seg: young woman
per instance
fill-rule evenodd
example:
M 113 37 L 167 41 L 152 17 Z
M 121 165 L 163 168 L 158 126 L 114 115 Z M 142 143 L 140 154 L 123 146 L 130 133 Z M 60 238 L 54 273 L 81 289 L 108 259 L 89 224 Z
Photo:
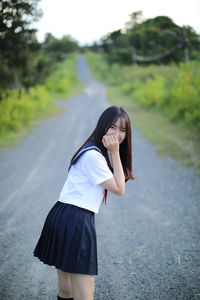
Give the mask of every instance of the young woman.
M 58 282 L 58 299 L 92 300 L 94 293 L 94 275 L 97 275 L 97 256 L 96 235 L 94 215 L 98 213 L 102 200 L 106 202 L 107 190 L 117 195 L 121 195 L 125 193 L 125 182 L 130 179 L 135 179 L 132 170 L 132 155 L 131 126 L 129 117 L 126 111 L 121 107 L 111 106 L 102 113 L 94 130 L 90 136 L 74 155 L 70 163 L 68 176 L 58 200 L 52 208 L 47 216 L 41 235 L 34 251 L 34 255 L 46 264 L 55 266 L 57 268 Z

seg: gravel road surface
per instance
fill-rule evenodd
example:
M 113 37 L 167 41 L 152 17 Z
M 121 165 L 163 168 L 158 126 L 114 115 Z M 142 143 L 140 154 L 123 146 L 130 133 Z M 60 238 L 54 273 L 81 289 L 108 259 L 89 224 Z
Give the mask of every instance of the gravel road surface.
M 96 278 L 95 300 L 118 300 L 122 299 L 133 300 L 185 300 L 200 299 L 200 180 L 192 168 L 186 168 L 180 165 L 174 159 L 160 157 L 152 144 L 143 137 L 133 126 L 133 158 L 134 170 L 137 180 L 127 183 L 126 194 L 120 197 L 109 194 L 106 206 L 102 205 L 100 212 L 96 217 L 98 240 L 99 274 Z M 0 299 L 19 299 L 56 300 L 57 290 L 57 277 L 55 268 L 43 264 L 32 254 L 48 212 L 57 200 L 67 176 L 67 167 L 70 159 L 76 150 L 92 131 L 100 114 L 109 104 L 106 95 L 106 88 L 92 78 L 84 57 L 80 56 L 77 62 L 78 71 L 85 84 L 84 92 L 69 101 L 58 101 L 58 104 L 66 107 L 66 111 L 60 115 L 48 118 L 38 128 L 22 141 L 15 150 L 5 149 L 0 152 L 0 291 Z

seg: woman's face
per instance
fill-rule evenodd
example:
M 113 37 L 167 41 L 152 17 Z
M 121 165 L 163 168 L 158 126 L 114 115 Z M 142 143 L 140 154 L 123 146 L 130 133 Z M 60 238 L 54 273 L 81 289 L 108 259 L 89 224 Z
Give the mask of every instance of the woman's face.
M 125 119 L 123 118 L 118 118 L 116 122 L 111 124 L 110 128 L 108 130 L 106 133 L 106 135 L 113 135 L 117 137 L 120 145 L 124 140 L 126 137 L 126 126 Z

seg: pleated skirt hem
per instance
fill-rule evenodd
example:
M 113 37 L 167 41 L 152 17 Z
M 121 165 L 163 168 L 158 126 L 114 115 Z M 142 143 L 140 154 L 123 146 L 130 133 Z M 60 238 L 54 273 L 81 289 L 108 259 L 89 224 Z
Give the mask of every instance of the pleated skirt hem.
M 96 275 L 98 274 L 97 253 L 97 246 L 94 213 L 85 209 L 73 205 L 67 204 L 57 201 L 50 211 L 47 216 L 38 242 L 32 254 L 45 264 L 56 267 L 56 268 L 66 272 L 78 274 L 85 274 Z

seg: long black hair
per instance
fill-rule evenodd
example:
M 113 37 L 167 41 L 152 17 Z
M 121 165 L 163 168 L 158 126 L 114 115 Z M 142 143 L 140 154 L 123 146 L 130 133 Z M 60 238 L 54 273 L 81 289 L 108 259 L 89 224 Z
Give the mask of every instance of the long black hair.
M 125 120 L 126 136 L 124 140 L 120 145 L 120 155 L 121 161 L 125 176 L 126 181 L 130 179 L 136 179 L 132 171 L 132 144 L 131 127 L 131 123 L 127 112 L 122 107 L 114 106 L 110 106 L 102 113 L 97 123 L 96 127 L 92 133 L 84 143 L 77 151 L 73 156 L 70 163 L 69 170 L 73 160 L 84 146 L 89 140 L 93 140 L 101 151 L 104 156 L 111 171 L 113 171 L 108 155 L 107 149 L 103 146 L 102 139 L 103 137 L 114 122 L 115 123 L 119 118 Z

